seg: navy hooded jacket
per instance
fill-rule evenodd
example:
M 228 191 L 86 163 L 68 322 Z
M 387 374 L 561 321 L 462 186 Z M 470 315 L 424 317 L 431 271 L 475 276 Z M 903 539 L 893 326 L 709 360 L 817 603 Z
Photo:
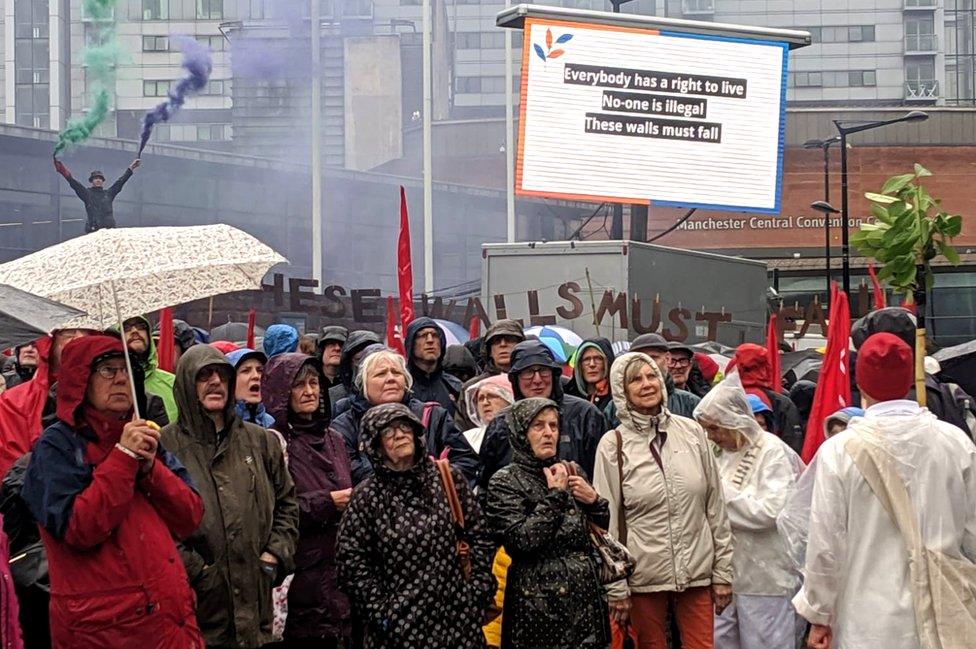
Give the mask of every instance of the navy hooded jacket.
M 412 391 L 416 399 L 425 402 L 435 402 L 445 408 L 452 417 L 456 410 L 456 402 L 460 394 L 462 382 L 451 374 L 443 371 L 443 363 L 447 345 L 446 337 L 443 331 L 434 320 L 428 317 L 420 317 L 412 321 L 408 326 L 406 332 L 405 346 L 408 356 L 407 367 L 413 379 L 413 386 Z M 440 355 L 437 361 L 437 367 L 434 372 L 428 373 L 417 365 L 413 355 L 414 343 L 417 335 L 422 329 L 433 328 L 437 333 L 440 340 Z

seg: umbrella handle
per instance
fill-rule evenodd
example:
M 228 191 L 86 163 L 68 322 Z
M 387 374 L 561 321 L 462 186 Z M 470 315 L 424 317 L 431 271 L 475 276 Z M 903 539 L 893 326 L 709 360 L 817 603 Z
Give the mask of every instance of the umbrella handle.
M 125 334 L 122 316 L 114 281 L 111 282 L 113 299 L 117 316 L 119 329 L 119 333 L 123 348 L 123 354 L 126 366 L 127 373 L 129 380 L 132 403 L 135 419 L 142 419 L 139 409 L 132 366 L 125 339 Z

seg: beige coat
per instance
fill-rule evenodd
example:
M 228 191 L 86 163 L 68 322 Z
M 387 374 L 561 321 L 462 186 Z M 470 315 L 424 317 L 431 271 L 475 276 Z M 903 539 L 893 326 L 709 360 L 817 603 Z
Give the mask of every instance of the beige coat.
M 644 431 L 640 429 L 625 397 L 623 379 L 627 365 L 643 357 L 652 366 L 665 386 L 656 364 L 643 354 L 629 353 L 617 358 L 611 369 L 610 378 L 613 397 L 621 423 L 618 428 L 623 442 L 623 489 L 628 548 L 637 561 L 636 571 L 627 582 L 619 581 L 607 587 L 610 599 L 626 598 L 632 592 L 682 591 L 695 587 L 732 583 L 732 538 L 715 461 L 703 429 L 693 420 L 671 414 L 665 409 Z M 598 493 L 610 502 L 610 532 L 617 538 L 620 495 L 617 462 L 617 442 L 614 430 L 605 434 L 598 445 L 593 483 Z M 667 435 L 660 453 L 663 471 L 651 453 L 651 445 L 659 434 Z

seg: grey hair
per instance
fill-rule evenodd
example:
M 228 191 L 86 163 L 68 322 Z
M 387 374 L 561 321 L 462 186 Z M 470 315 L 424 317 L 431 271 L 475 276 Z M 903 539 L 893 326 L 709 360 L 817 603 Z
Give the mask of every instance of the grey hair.
M 407 368 L 405 359 L 395 352 L 388 350 L 381 350 L 369 354 L 361 363 L 355 378 L 354 382 L 360 393 L 368 399 L 368 395 L 366 395 L 365 384 L 369 377 L 382 362 L 389 362 L 393 364 L 397 372 L 401 374 L 405 380 L 405 390 L 410 391 L 413 385 L 413 378 Z
M 319 372 L 312 362 L 306 361 L 300 368 L 293 380 L 292 385 L 293 387 L 303 382 L 312 377 L 321 379 L 321 376 Z

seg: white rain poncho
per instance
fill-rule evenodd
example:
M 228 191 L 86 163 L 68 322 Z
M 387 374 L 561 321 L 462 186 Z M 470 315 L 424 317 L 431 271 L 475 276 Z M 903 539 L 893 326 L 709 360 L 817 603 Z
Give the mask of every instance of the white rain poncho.
M 922 642 L 917 628 L 906 545 L 901 534 L 844 446 L 852 442 L 871 448 L 905 485 L 924 548 L 941 553 L 973 570 L 976 559 L 976 447 L 960 430 L 939 420 L 910 401 L 889 401 L 870 407 L 863 418 L 854 418 L 847 430 L 825 441 L 816 456 L 803 587 L 793 601 L 798 613 L 813 623 L 832 626 L 835 649 L 878 647 L 885 649 L 914 649 L 936 645 Z M 951 613 L 960 620 L 964 614 L 958 608 Z
M 738 375 L 734 373 L 712 389 L 694 411 L 698 421 L 741 433 L 746 443 L 740 451 L 727 451 L 713 444 L 734 539 L 733 546 L 734 588 L 735 594 L 792 597 L 799 585 L 799 576 L 789 557 L 786 544 L 776 529 L 776 519 L 785 504 L 802 469 L 802 461 L 782 440 L 760 428 L 753 415 Z
M 475 427 L 463 432 L 464 436 L 477 454 L 480 449 L 489 421 L 485 421 L 481 418 L 477 405 L 480 389 L 489 390 L 506 401 L 508 405 L 514 404 L 514 397 L 512 387 L 507 375 L 501 374 L 486 378 L 473 384 L 466 389 L 464 395 L 466 411 Z

